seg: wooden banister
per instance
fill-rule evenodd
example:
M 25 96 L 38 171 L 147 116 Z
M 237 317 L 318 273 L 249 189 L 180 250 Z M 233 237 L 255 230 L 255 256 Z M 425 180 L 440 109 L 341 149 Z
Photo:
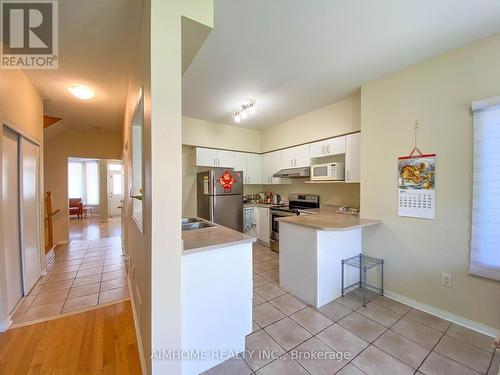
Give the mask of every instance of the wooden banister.
M 55 209 L 57 210 L 52 211 L 52 196 L 51 192 L 47 192 L 45 198 L 45 203 L 47 215 L 48 216 L 44 219 L 47 223 L 47 230 L 48 234 L 47 237 L 47 241 L 45 251 L 47 253 L 54 247 L 53 230 L 53 216 L 60 212 L 60 209 Z

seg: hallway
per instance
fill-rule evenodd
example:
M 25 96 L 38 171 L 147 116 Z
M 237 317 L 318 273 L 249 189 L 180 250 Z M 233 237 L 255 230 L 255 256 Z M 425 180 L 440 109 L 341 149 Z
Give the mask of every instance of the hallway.
M 28 295 L 23 299 L 12 318 L 14 327 L 95 308 L 99 305 L 103 305 L 118 302 L 129 298 L 126 266 L 122 253 L 120 231 L 120 221 L 101 222 L 97 219 L 89 218 L 70 222 L 70 235 L 71 241 L 69 246 L 58 246 L 54 251 L 54 255 L 47 266 L 47 274 L 41 277 Z

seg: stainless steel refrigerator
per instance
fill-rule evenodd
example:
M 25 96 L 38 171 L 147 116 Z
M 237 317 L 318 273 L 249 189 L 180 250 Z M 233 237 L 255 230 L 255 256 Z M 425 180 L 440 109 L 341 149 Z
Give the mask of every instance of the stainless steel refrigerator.
M 213 169 L 205 172 L 201 172 L 197 174 L 197 216 L 206 219 L 218 224 L 243 233 L 243 172 L 229 169 Z

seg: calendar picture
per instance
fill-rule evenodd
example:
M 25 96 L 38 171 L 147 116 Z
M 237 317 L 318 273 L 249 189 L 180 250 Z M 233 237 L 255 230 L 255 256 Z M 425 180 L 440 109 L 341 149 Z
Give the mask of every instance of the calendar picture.
M 422 155 L 406 157 L 400 157 L 398 161 L 398 215 L 401 216 L 431 219 L 435 218 L 435 177 L 436 154 L 429 154 L 427 155 Z

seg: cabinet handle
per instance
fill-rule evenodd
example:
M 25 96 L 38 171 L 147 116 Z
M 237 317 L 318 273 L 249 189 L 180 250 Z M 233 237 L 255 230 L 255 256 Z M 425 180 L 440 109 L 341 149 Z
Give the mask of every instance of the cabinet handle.
M 347 171 L 347 181 L 350 181 L 350 171 Z
M 327 154 L 330 154 L 330 145 L 327 145 Z

